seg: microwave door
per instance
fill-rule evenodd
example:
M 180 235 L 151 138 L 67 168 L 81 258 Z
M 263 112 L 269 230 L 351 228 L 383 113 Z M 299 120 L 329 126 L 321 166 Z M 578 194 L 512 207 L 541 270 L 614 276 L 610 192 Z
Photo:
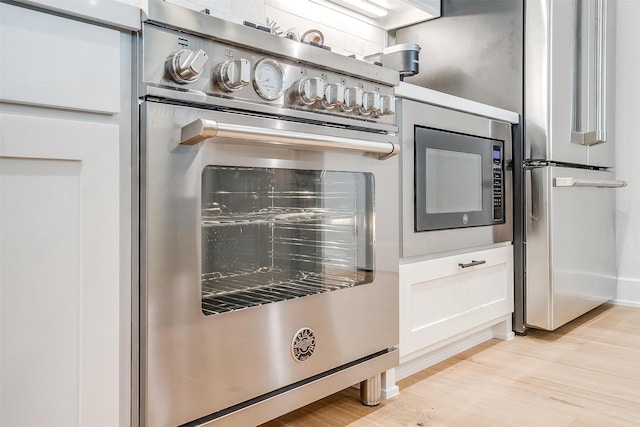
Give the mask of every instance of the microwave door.
M 504 163 L 503 159 L 504 151 L 503 141 L 425 128 L 417 127 L 415 134 L 415 230 L 418 232 L 499 224 L 504 222 Z

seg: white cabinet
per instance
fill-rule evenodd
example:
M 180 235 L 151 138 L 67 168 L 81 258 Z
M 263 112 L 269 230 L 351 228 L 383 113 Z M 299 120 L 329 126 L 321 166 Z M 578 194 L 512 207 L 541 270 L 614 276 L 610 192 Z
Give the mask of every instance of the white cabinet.
M 130 244 L 126 239 L 130 205 L 121 198 L 128 171 L 121 169 L 124 145 L 130 144 L 130 107 L 122 107 L 121 93 L 129 88 L 129 83 L 121 84 L 122 76 L 130 76 L 130 47 L 125 36 L 118 31 L 2 3 L 0 7 L 0 41 L 2 56 L 0 63 L 0 425 L 13 427 L 30 426 L 116 426 L 125 424 L 128 419 L 128 383 L 130 326 L 130 311 L 126 289 L 131 284 L 121 280 L 128 268 L 120 255 Z
M 401 264 L 399 273 L 400 281 L 400 364 L 426 354 L 469 335 L 499 324 L 502 329 L 494 329 L 494 335 L 511 336 L 511 314 L 513 310 L 513 251 L 510 245 L 424 261 Z

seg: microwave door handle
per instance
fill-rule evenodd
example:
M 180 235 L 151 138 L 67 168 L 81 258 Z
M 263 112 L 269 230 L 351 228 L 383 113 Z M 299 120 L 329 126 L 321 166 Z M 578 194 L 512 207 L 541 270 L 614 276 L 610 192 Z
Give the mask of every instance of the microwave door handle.
M 378 154 L 378 159 L 383 160 L 399 154 L 400 148 L 399 144 L 388 142 L 380 142 L 298 132 L 231 124 L 208 119 L 198 119 L 183 127 L 181 133 L 181 144 L 188 145 L 193 145 L 210 138 L 235 138 L 260 143 L 282 145 L 282 144 L 301 148 L 312 148 L 344 150 L 363 152 Z
M 554 180 L 554 187 L 587 187 L 610 188 L 619 188 L 627 186 L 627 182 L 622 180 L 607 180 L 585 179 L 578 179 L 570 177 L 556 177 Z

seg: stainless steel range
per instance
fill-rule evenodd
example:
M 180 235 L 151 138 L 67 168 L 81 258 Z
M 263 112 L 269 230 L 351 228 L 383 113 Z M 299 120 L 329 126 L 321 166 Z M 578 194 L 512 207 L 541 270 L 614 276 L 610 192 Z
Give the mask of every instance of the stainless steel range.
M 380 394 L 380 373 L 397 365 L 398 321 L 398 149 L 394 111 L 393 87 L 399 80 L 397 72 L 159 1 L 150 1 L 140 43 L 140 384 L 139 420 L 145 426 L 222 425 L 256 425 L 361 381 L 363 403 L 376 404 Z

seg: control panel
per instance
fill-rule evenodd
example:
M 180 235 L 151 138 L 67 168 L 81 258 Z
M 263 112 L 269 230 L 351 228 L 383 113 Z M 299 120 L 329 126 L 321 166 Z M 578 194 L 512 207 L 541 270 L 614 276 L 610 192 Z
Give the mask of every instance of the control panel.
M 497 222 L 504 220 L 503 194 L 504 190 L 503 183 L 503 176 L 504 172 L 503 163 L 502 147 L 497 145 L 493 147 L 492 154 L 493 180 L 493 220 Z
M 275 107 L 364 120 L 394 124 L 395 101 L 393 87 L 323 68 L 321 64 L 305 64 L 285 58 L 270 57 L 247 49 L 155 26 L 145 26 L 143 40 L 154 46 L 153 55 L 146 55 L 143 72 L 145 83 L 160 87 L 198 93 L 220 98 L 271 105 Z

